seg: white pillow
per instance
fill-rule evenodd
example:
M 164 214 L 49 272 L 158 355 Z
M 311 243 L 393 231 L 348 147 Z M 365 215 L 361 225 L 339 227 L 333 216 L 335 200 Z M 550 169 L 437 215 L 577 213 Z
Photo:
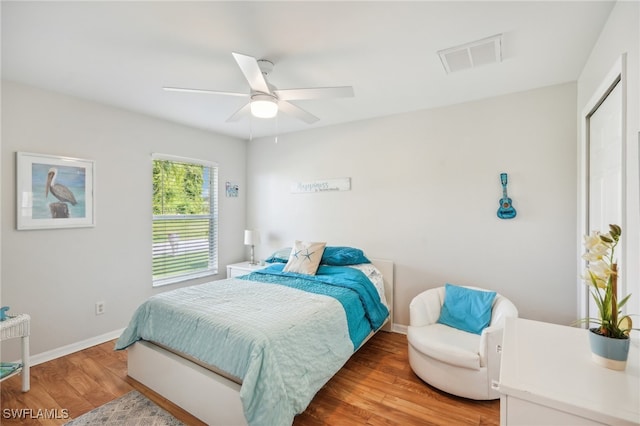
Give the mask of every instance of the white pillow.
M 326 242 L 310 242 L 296 241 L 291 251 L 288 261 L 283 270 L 285 272 L 291 272 L 309 275 L 315 275 L 320 263 L 326 244 Z
M 390 308 L 386 300 L 384 282 L 382 273 L 371 263 L 367 263 L 363 264 L 349 265 L 348 267 L 354 268 L 359 270 L 365 274 L 376 288 L 382 304 L 389 309 Z

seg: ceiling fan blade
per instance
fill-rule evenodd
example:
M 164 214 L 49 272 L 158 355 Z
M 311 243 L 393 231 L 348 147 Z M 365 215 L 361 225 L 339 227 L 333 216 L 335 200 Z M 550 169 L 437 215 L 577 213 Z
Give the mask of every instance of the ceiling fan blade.
M 287 114 L 297 118 L 309 124 L 313 124 L 319 120 L 319 118 L 306 111 L 299 107 L 295 105 L 285 101 L 279 101 L 278 104 L 279 111 L 281 111 Z
M 233 52 L 234 57 L 253 92 L 254 91 L 270 94 L 270 90 L 262 72 L 259 67 L 257 60 L 253 57 Z
M 239 109 L 226 120 L 226 122 L 236 122 L 238 121 L 250 113 L 250 102 L 248 102 Z
M 249 97 L 249 94 L 245 93 L 230 92 L 201 89 L 186 88 L 174 87 L 162 87 L 166 91 L 184 92 L 197 93 L 209 94 L 220 95 L 233 96 L 244 97 Z
M 274 94 L 281 100 L 306 100 L 325 99 L 347 97 L 354 97 L 354 91 L 352 86 L 343 86 L 341 87 L 327 87 L 311 88 L 289 89 L 284 89 L 274 90 Z

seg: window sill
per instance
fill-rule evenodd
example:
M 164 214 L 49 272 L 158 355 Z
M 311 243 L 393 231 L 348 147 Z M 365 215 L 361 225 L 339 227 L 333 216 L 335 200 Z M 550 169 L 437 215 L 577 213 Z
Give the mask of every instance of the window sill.
M 217 275 L 219 271 L 215 270 L 209 270 L 207 271 L 201 272 L 187 275 L 183 275 L 175 277 L 153 280 L 152 287 L 158 287 L 175 284 L 181 283 L 195 279 L 200 278 Z

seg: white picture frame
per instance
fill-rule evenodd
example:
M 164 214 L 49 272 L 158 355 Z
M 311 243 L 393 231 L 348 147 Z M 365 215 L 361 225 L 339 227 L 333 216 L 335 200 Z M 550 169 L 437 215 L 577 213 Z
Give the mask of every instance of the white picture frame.
M 90 160 L 59 156 L 21 152 L 16 152 L 16 198 L 17 230 L 23 230 L 90 227 L 95 226 L 95 196 L 94 192 L 95 162 Z

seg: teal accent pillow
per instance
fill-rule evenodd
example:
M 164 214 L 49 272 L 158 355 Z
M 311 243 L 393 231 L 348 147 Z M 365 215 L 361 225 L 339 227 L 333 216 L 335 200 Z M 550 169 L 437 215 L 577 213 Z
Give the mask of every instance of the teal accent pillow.
M 321 260 L 321 264 L 333 266 L 346 266 L 367 263 L 371 263 L 369 259 L 367 259 L 362 250 L 350 247 L 332 246 L 326 246 Z
M 285 247 L 275 252 L 265 260 L 265 262 L 270 263 L 287 263 L 292 249 L 291 247 Z
M 356 248 L 340 246 L 329 246 L 325 248 L 320 264 L 335 266 L 346 266 L 367 263 L 371 263 L 362 250 Z M 264 261 L 268 263 L 287 263 L 291 252 L 291 247 L 285 247 L 275 252 Z
M 440 316 L 437 322 L 458 329 L 471 333 L 477 334 L 481 334 L 483 329 L 489 325 L 491 318 L 493 302 L 496 296 L 496 292 L 478 290 L 452 285 L 447 283 L 445 286 L 445 297 Z

